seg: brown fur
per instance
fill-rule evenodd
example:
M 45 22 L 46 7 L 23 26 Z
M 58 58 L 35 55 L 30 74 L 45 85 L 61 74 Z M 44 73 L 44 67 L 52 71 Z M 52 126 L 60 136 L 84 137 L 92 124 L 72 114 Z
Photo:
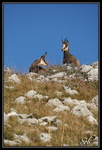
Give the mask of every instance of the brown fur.
M 67 63 L 65 64 L 74 63 L 78 68 L 80 66 L 80 62 L 72 55 L 67 51 L 65 51 L 64 54 L 63 60 L 63 64 L 64 64 Z
M 74 56 L 69 53 L 69 49 L 68 44 L 69 44 L 68 40 L 65 39 L 64 42 L 62 39 L 62 50 L 64 54 L 63 59 L 63 64 L 67 64 L 72 63 L 76 65 L 78 67 L 80 67 L 80 63 Z

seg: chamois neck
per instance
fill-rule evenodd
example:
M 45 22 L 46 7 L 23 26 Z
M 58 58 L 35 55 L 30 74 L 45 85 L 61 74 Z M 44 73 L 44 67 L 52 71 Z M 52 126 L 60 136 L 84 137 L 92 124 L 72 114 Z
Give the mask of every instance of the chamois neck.
M 69 51 L 64 51 L 64 54 L 69 54 Z

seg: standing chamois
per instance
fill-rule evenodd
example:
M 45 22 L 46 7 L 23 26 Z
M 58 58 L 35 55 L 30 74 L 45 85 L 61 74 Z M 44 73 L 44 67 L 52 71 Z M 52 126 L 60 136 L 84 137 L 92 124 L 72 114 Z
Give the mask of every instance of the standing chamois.
M 45 68 L 41 67 L 42 66 L 48 66 L 48 64 L 45 60 L 45 58 L 47 54 L 47 51 L 45 54 L 36 60 L 32 63 L 29 69 L 29 72 L 42 73 L 46 71 Z
M 68 44 L 69 44 L 68 40 L 65 39 L 64 42 L 62 39 L 62 50 L 64 53 L 63 60 L 63 64 L 67 64 L 72 63 L 76 65 L 78 68 L 80 66 L 80 62 L 72 55 L 69 53 L 69 49 Z

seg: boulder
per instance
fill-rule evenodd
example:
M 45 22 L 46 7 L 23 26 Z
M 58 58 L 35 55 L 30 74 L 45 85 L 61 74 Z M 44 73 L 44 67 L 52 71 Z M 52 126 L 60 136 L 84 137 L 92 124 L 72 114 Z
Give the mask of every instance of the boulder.
M 94 125 L 98 125 L 98 123 L 96 119 L 92 116 L 88 116 L 87 119 L 87 120 L 93 124 Z
M 7 67 L 7 68 L 4 69 L 4 72 L 10 74 L 14 72 L 14 71 Z
M 98 108 L 95 104 L 91 103 L 88 103 L 86 104 L 87 108 L 93 109 L 95 111 L 96 110 L 97 112 Z
M 93 69 L 93 67 L 89 65 L 82 65 L 80 68 L 81 71 L 84 72 L 88 72 Z
M 48 142 L 52 141 L 51 140 L 51 134 L 45 133 L 40 133 L 40 140 L 45 143 Z
M 22 96 L 21 96 L 17 98 L 16 98 L 14 102 L 22 104 L 26 103 L 25 102 L 25 100 L 26 98 Z
M 86 104 L 86 101 L 84 100 L 71 99 L 69 96 L 68 98 L 64 98 L 63 104 L 70 106 L 75 106 L 81 104 Z
M 71 110 L 72 115 L 73 114 L 79 116 L 83 116 L 88 117 L 89 116 L 93 116 L 93 115 L 87 108 L 85 104 L 80 104 L 76 106 Z
M 58 78 L 63 77 L 67 75 L 66 72 L 59 72 L 59 73 L 49 76 L 49 78 Z
M 63 104 L 70 106 L 74 106 L 79 104 L 80 102 L 76 99 L 71 99 L 69 96 L 68 98 L 64 98 Z
M 59 105 L 52 111 L 58 112 L 69 111 L 71 109 L 67 106 L 61 105 Z
M 46 122 L 50 122 L 52 123 L 56 122 L 57 116 L 47 116 L 43 117 L 39 119 L 38 118 L 38 122 L 44 122 L 42 121 Z
M 98 80 L 98 68 L 95 68 L 91 70 L 87 73 L 88 75 L 88 80 L 91 81 Z
M 18 118 L 18 122 L 21 124 L 26 123 L 28 125 L 34 125 L 38 123 L 38 120 L 35 118 L 23 118 L 25 119 Z
M 98 95 L 96 95 L 92 100 L 92 104 L 95 104 L 98 108 Z
M 35 94 L 37 94 L 37 92 L 33 90 L 31 90 L 24 95 L 27 96 L 29 98 L 34 98 Z
M 41 121 L 40 126 L 45 126 L 49 123 L 46 122 L 42 122 Z
M 9 78 L 8 76 L 8 81 L 13 82 L 20 83 L 20 81 L 16 74 L 12 74 Z
M 18 140 L 11 141 L 11 140 L 4 139 L 4 144 L 6 144 L 8 146 L 15 146 L 20 144 L 22 142 Z
M 48 98 L 48 96 L 44 96 L 40 94 L 37 94 L 37 92 L 33 90 L 31 90 L 24 95 L 27 96 L 29 98 L 38 98 L 40 100 L 44 98 Z
M 51 131 L 55 131 L 59 128 L 52 126 L 48 126 L 50 127 L 46 127 L 46 129 Z
M 34 76 L 38 76 L 38 74 L 33 72 L 28 73 L 26 76 L 33 77 Z
M 12 86 L 4 86 L 4 88 L 9 89 L 14 89 L 14 87 Z
M 47 103 L 46 102 L 46 106 L 54 106 L 63 105 L 58 98 L 54 98 L 56 99 L 49 99 Z
M 29 144 L 31 142 L 27 136 L 25 135 L 27 134 L 21 135 L 14 134 L 14 139 L 18 140 L 22 142 L 28 143 Z
M 98 61 L 94 62 L 93 62 L 91 66 L 94 68 L 98 68 Z
M 79 93 L 75 90 L 72 90 L 72 89 L 66 86 L 63 86 L 66 93 L 70 94 L 71 95 L 77 94 Z
M 8 112 L 7 117 L 15 116 L 18 116 L 18 113 L 14 111 L 13 111 L 9 113 Z
M 33 114 L 28 114 L 30 115 L 26 114 L 19 114 L 19 118 L 25 119 L 32 118 L 33 118 Z
M 8 123 L 8 117 L 4 111 L 4 125 Z

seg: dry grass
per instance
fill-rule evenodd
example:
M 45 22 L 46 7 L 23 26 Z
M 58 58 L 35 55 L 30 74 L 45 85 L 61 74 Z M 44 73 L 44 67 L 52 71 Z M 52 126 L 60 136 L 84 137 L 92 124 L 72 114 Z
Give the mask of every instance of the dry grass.
M 98 137 L 98 127 L 95 126 L 88 122 L 85 118 L 86 117 L 79 117 L 74 115 L 69 112 L 63 112 L 65 113 L 59 112 L 55 112 L 51 110 L 53 109 L 45 106 L 45 105 L 48 99 L 44 99 L 40 101 L 39 100 L 35 98 L 31 99 L 26 99 L 26 103 L 24 104 L 20 104 L 14 103 L 15 99 L 20 96 L 24 96 L 26 92 L 30 90 L 34 90 L 38 92 L 40 94 L 49 96 L 49 99 L 53 98 L 57 98 L 70 97 L 74 99 L 74 98 L 80 100 L 86 100 L 86 102 L 91 102 L 91 99 L 98 94 L 98 82 L 94 81 L 95 82 L 86 82 L 79 79 L 73 79 L 67 80 L 66 84 L 64 85 L 69 86 L 73 89 L 77 90 L 79 93 L 79 95 L 75 95 L 71 96 L 64 91 L 62 83 L 49 82 L 49 83 L 36 82 L 36 81 L 31 82 L 24 74 L 18 76 L 21 82 L 22 83 L 18 84 L 10 82 L 5 82 L 4 85 L 9 86 L 14 86 L 14 89 L 8 89 L 4 88 L 4 109 L 5 113 L 9 113 L 11 108 L 12 108 L 16 109 L 18 113 L 25 114 L 30 114 L 32 113 L 34 117 L 38 119 L 45 116 L 55 116 L 62 121 L 62 124 L 56 126 L 59 128 L 55 131 L 47 130 L 44 126 L 40 126 L 39 124 L 33 126 L 29 126 L 25 123 L 21 125 L 17 122 L 17 117 L 11 117 L 8 123 L 12 127 L 6 126 L 4 128 L 4 139 L 14 140 L 13 135 L 14 133 L 20 135 L 24 134 L 26 131 L 28 137 L 31 141 L 30 145 L 24 142 L 19 146 L 63 146 L 63 144 L 67 144 L 71 146 L 79 146 L 79 144 L 83 136 L 87 136 L 87 137 L 91 135 L 87 134 L 87 135 L 84 132 L 89 130 L 93 132 L 93 134 L 97 135 Z M 47 132 L 47 133 L 52 135 L 52 137 L 51 142 L 47 143 L 42 143 L 39 138 L 39 134 L 42 132 Z M 92 110 L 91 110 L 97 120 L 98 120 L 98 111 L 97 113 Z M 56 91 L 59 91 L 64 93 L 60 96 L 56 96 Z M 4 74 L 4 80 L 7 80 L 10 75 L 6 74 Z M 50 122 L 47 126 L 51 126 Z M 4 145 L 7 146 L 9 145 Z

